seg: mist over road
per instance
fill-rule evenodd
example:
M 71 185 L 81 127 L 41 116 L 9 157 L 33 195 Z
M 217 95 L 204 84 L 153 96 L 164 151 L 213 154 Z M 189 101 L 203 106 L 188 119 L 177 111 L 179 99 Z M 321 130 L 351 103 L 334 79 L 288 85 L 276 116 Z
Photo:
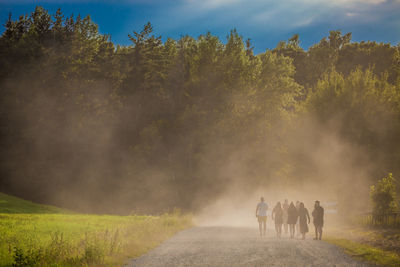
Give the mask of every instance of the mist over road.
M 224 227 L 195 227 L 179 233 L 155 249 L 137 259 L 131 261 L 127 266 L 368 266 L 364 263 L 360 263 L 352 259 L 335 246 L 322 241 L 314 241 L 309 233 L 307 240 L 290 239 L 284 235 L 280 240 L 276 238 L 273 230 L 269 229 L 266 237 L 262 238 L 258 236 L 258 229 L 254 228 Z

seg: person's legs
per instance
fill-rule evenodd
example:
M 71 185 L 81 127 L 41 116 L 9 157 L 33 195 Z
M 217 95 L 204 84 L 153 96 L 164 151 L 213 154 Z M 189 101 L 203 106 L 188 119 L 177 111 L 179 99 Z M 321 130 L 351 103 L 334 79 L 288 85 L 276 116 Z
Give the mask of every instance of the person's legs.
M 279 239 L 281 236 L 282 228 L 282 224 L 278 224 L 278 233 Z
M 262 222 L 260 218 L 258 218 L 259 228 L 260 236 L 262 236 Z
M 286 235 L 288 232 L 288 225 L 286 221 L 283 225 L 284 227 L 284 231 Z
M 290 224 L 289 227 L 290 233 L 290 237 L 293 238 L 294 236 L 295 225 L 294 224 Z
M 296 237 L 295 236 L 296 230 L 296 224 L 292 224 L 292 238 Z
M 318 228 L 319 238 L 317 239 L 321 240 L 322 236 L 322 226 L 319 226 Z
M 318 226 L 317 225 L 313 225 L 315 226 L 315 236 L 314 240 L 318 240 Z
M 265 237 L 266 233 L 266 217 L 263 221 L 263 234 Z
M 296 224 L 293 224 L 292 227 L 292 238 L 296 237 L 295 236 L 296 230 Z

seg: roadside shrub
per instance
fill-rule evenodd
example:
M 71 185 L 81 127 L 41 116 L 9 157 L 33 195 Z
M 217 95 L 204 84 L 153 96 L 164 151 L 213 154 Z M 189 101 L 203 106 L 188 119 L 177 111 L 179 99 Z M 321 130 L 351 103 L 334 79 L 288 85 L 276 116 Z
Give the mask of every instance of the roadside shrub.
M 12 265 L 14 267 L 24 267 L 41 266 L 43 263 L 44 257 L 43 252 L 41 249 L 25 251 L 21 248 L 15 247 L 14 250 L 14 261 Z
M 379 180 L 376 185 L 370 186 L 370 197 L 372 205 L 373 216 L 377 217 L 390 214 L 397 210 L 396 195 L 396 187 L 395 180 L 391 172 L 387 176 Z

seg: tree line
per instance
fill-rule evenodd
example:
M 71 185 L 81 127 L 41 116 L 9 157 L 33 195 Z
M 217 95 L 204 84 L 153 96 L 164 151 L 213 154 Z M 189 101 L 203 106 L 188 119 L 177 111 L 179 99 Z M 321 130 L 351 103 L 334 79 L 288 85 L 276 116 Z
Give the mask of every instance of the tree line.
M 173 207 L 196 210 L 215 200 L 229 188 L 237 188 L 246 194 L 256 188 L 274 185 L 295 187 L 320 180 L 331 181 L 336 178 L 324 174 L 320 164 L 311 155 L 321 153 L 330 158 L 330 151 L 314 151 L 325 135 L 331 135 L 360 152 L 355 154 L 344 149 L 334 164 L 345 165 L 346 171 L 337 174 L 342 177 L 335 190 L 342 190 L 354 181 L 363 181 L 371 184 L 389 171 L 398 176 L 400 156 L 400 47 L 392 44 L 371 42 L 352 42 L 350 33 L 334 31 L 307 50 L 302 49 L 298 34 L 259 54 L 255 54 L 249 39 L 244 39 L 235 29 L 229 33 L 225 42 L 208 32 L 198 37 L 184 36 L 177 40 L 169 38 L 164 41 L 154 34 L 150 23 L 129 35 L 131 46 L 114 45 L 109 35 L 100 34 L 97 25 L 88 17 L 66 16 L 59 10 L 53 15 L 39 6 L 33 12 L 14 21 L 10 17 L 0 38 L 0 145 L 2 149 L 0 165 L 0 185 L 3 191 L 36 200 L 60 205 L 68 208 L 85 211 L 125 213 L 130 212 L 161 212 Z M 348 194 L 340 194 L 345 202 L 351 195 L 351 189 Z M 364 171 L 356 173 L 351 166 L 356 166 Z

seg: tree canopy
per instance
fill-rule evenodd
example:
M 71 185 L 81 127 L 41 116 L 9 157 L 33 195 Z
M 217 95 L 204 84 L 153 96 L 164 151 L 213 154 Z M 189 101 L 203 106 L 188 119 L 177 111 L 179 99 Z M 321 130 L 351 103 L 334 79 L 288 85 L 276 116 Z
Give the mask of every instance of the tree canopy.
M 313 141 L 323 139 L 315 131 L 332 133 L 361 152 L 350 160 L 361 159 L 358 168 L 368 165 L 368 170 L 359 178 L 369 182 L 389 171 L 400 177 L 400 47 L 385 43 L 351 41 L 351 34 L 334 31 L 307 50 L 302 49 L 299 34 L 279 43 L 276 48 L 254 56 L 250 40 L 242 37 L 236 30 L 231 30 L 225 42 L 208 32 L 198 37 L 184 36 L 177 40 L 169 38 L 164 41 L 153 33 L 153 26 L 148 22 L 141 31 L 134 31 L 128 37 L 132 43 L 128 46 L 114 45 L 108 35 L 99 34 L 98 27 L 89 17 L 65 16 L 59 9 L 53 16 L 40 6 L 32 12 L 13 22 L 10 17 L 0 38 L 0 133 L 1 137 L 0 186 L 6 192 L 85 211 L 131 212 L 161 212 L 173 207 L 196 211 L 235 185 L 246 193 L 260 187 L 291 182 L 294 187 L 323 178 L 320 169 L 315 166 Z

